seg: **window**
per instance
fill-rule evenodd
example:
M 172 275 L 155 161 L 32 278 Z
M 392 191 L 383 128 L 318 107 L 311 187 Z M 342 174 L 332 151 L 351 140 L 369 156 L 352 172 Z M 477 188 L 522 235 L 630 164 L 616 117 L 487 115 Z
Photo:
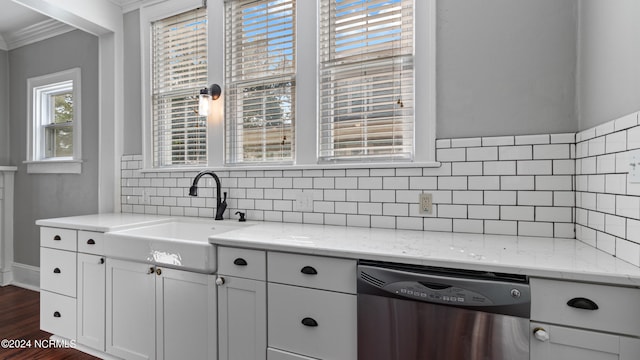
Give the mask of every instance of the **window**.
M 225 5 L 225 73 L 226 93 L 225 104 L 226 162 L 230 164 L 244 164 L 272 162 L 290 162 L 294 160 L 295 142 L 295 94 L 296 90 L 295 29 L 296 7 L 295 0 L 226 0 Z
M 319 161 L 324 162 L 348 160 L 363 161 L 412 160 L 414 153 L 414 5 L 412 0 L 320 0 L 320 22 L 319 45 L 320 68 L 319 91 Z
M 76 68 L 70 70 L 34 78 L 28 79 L 28 88 L 29 94 L 28 108 L 29 120 L 27 157 L 28 173 L 80 173 L 81 149 L 80 84 L 80 69 Z
M 201 88 L 207 87 L 207 15 L 206 8 L 199 8 L 155 21 L 151 22 L 151 58 L 152 62 L 151 97 L 153 167 L 162 167 L 207 164 L 207 118 L 198 114 L 198 95 Z

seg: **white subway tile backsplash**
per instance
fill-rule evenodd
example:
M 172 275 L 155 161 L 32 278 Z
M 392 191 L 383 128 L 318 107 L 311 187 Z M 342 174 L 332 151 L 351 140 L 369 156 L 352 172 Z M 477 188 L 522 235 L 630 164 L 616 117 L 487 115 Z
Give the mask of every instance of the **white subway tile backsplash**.
M 382 189 L 382 177 L 360 177 L 358 180 L 358 188 L 361 189 Z
M 498 147 L 473 147 L 471 148 L 467 148 L 467 152 L 466 156 L 468 161 L 498 161 Z
M 438 177 L 413 177 L 413 176 L 409 178 L 409 188 L 417 190 L 428 189 L 438 189 Z
M 630 218 L 636 219 L 640 219 L 640 197 L 636 196 L 630 196 L 616 195 L 616 215 L 624 216 Z
M 468 205 L 468 218 L 471 219 L 496 219 L 496 220 L 500 218 L 500 207 L 495 205 Z
M 630 263 L 636 266 L 640 266 L 640 244 L 618 238 L 616 241 L 616 256 L 621 259 Z
M 503 205 L 517 205 L 517 191 L 484 191 L 484 204 Z
M 573 208 L 567 207 L 535 207 L 535 220 L 538 221 L 558 222 L 567 223 L 573 223 Z
M 483 171 L 484 175 L 516 175 L 516 161 L 491 161 L 482 163 L 484 167 Z
M 601 155 L 605 153 L 605 137 L 600 136 L 592 139 L 588 141 L 588 156 L 592 156 Z
M 596 196 L 596 207 L 599 211 L 610 214 L 616 214 L 616 196 L 611 194 L 597 193 Z
M 467 190 L 467 181 L 468 181 L 466 176 L 452 176 L 450 177 L 438 177 L 438 189 L 445 190 Z
M 574 133 L 562 133 L 558 134 L 552 134 L 550 135 L 550 139 L 552 144 L 557 144 L 561 143 L 566 144 L 574 144 L 576 141 L 576 134 Z
M 595 127 L 595 132 L 596 136 L 602 136 L 613 132 L 614 130 L 614 123 L 615 122 L 611 121 L 602 124 Z
M 407 177 L 395 176 L 393 177 L 387 177 L 383 178 L 383 189 L 388 189 L 405 190 L 409 189 L 409 178 Z
M 389 203 L 395 203 L 396 201 L 396 192 L 393 190 L 371 190 L 370 193 L 371 200 L 376 202 Z
M 484 222 L 481 220 L 454 219 L 453 220 L 453 232 L 474 233 L 484 233 Z
M 452 176 L 465 175 L 482 175 L 483 169 L 483 162 L 458 162 L 452 164 Z
M 468 190 L 500 190 L 500 176 L 468 176 Z
M 533 145 L 533 159 L 537 160 L 544 159 L 566 159 L 570 158 L 570 144 L 552 144 L 548 145 Z
M 638 243 L 640 243 L 640 221 L 632 219 L 627 219 L 626 221 L 627 235 L 628 240 Z
M 452 149 L 436 149 L 436 157 L 437 161 L 443 162 L 447 162 L 466 161 L 466 148 L 456 148 Z
M 546 134 L 541 134 L 543 135 L 526 135 L 516 136 L 515 139 L 515 144 L 517 145 L 536 144 L 549 144 L 550 142 L 550 135 Z
M 605 217 L 605 230 L 606 232 L 621 238 L 626 238 L 626 219 L 622 217 L 613 215 L 606 214 Z
M 500 213 L 500 220 L 521 220 L 534 221 L 534 206 L 501 206 Z
M 535 190 L 535 176 L 501 176 L 501 190 Z
M 482 145 L 481 138 L 458 138 L 454 139 L 451 139 L 451 147 L 455 148 L 466 147 L 478 147 Z
M 503 161 L 506 160 L 529 160 L 533 158 L 533 150 L 532 146 L 527 145 L 523 146 L 507 146 L 499 147 L 499 160 Z
M 605 192 L 612 194 L 626 194 L 627 180 L 627 174 L 609 174 L 605 176 Z
M 573 223 L 554 223 L 554 237 L 567 238 L 575 238 L 575 224 Z
M 382 212 L 384 216 L 403 216 L 405 217 L 409 215 L 409 205 L 407 204 L 389 203 L 384 203 Z
M 502 136 L 498 137 L 483 137 L 482 140 L 482 146 L 513 146 L 515 143 L 515 137 L 513 136 Z
M 483 204 L 483 191 L 453 191 L 453 204 Z
M 600 193 L 604 192 L 605 188 L 605 175 L 589 175 L 588 178 L 588 190 L 589 192 Z
M 601 250 L 613 255 L 615 255 L 616 251 L 616 238 L 608 234 L 601 232 L 596 232 L 596 247 Z
M 636 112 L 637 113 L 632 113 L 622 117 L 615 120 L 614 121 L 614 130 L 617 131 L 629 128 L 638 125 L 638 113 Z
M 517 205 L 526 205 L 533 206 L 531 205 L 544 206 L 553 206 L 553 192 L 549 191 L 518 191 Z
M 548 160 L 518 160 L 517 163 L 517 175 L 552 175 L 552 161 Z
M 627 131 L 619 131 L 614 133 L 610 134 L 605 137 L 605 149 L 606 153 L 613 153 L 627 150 Z
M 518 235 L 523 236 L 537 236 L 552 237 L 554 233 L 553 230 L 553 223 L 534 222 L 518 221 Z
M 518 231 L 517 221 L 510 221 L 490 220 L 486 220 L 485 223 L 485 233 L 490 234 L 513 235 L 518 235 L 517 229 Z
M 347 223 L 347 216 L 344 214 L 324 214 L 324 219 L 325 225 L 345 226 Z M 378 220 L 376 223 L 377 227 L 385 227 L 382 221 Z
M 451 146 L 451 139 L 437 139 L 436 142 L 436 148 L 440 149 L 441 148 L 450 148 Z
M 398 229 L 413 230 L 423 230 L 423 220 L 422 218 L 414 217 L 397 217 L 396 220 L 396 224 Z
M 423 226 L 424 230 L 429 231 L 442 231 L 449 232 L 453 231 L 453 223 L 452 219 L 442 218 L 423 218 Z
M 453 205 L 439 204 L 438 207 L 438 213 L 439 217 L 444 218 L 467 218 L 467 205 Z

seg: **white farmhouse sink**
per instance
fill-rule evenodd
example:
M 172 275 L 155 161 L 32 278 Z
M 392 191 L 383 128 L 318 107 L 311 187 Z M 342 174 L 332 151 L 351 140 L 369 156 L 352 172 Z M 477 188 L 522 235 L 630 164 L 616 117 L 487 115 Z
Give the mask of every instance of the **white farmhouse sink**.
M 209 236 L 237 229 L 249 225 L 230 220 L 216 221 L 212 219 L 173 219 L 168 222 L 107 233 L 105 235 L 105 253 L 107 257 L 137 261 L 146 262 L 168 267 L 205 273 L 213 273 L 216 269 L 216 248 L 207 241 Z

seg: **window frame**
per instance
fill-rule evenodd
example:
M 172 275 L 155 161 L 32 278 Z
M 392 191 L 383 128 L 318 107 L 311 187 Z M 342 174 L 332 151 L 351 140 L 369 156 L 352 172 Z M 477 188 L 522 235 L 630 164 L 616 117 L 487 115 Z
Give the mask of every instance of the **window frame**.
M 142 75 L 141 73 L 142 104 L 141 108 L 143 140 L 143 169 L 153 171 L 198 169 L 208 166 L 211 162 L 211 157 L 216 155 L 211 148 L 212 142 L 210 138 L 212 119 L 211 110 L 207 121 L 206 153 L 208 164 L 174 165 L 167 167 L 155 167 L 153 156 L 153 101 L 152 97 L 153 81 L 153 68 L 151 60 L 153 51 L 151 28 L 153 22 L 186 12 L 203 6 L 203 0 L 181 0 L 179 1 L 167 1 L 145 5 L 140 8 L 141 60 Z M 207 37 L 211 38 L 211 21 L 209 18 L 208 22 Z M 208 18 L 212 13 L 210 4 L 206 9 Z M 210 41 L 208 47 L 208 57 L 212 54 Z M 208 79 L 211 79 L 210 65 L 208 65 Z M 215 105 L 212 112 L 216 111 Z
M 296 38 L 296 58 L 295 155 L 293 164 L 272 163 L 256 164 L 227 164 L 225 155 L 224 90 L 219 100 L 212 103 L 212 109 L 208 121 L 209 128 L 207 145 L 208 159 L 208 168 L 221 170 L 240 169 L 250 170 L 283 169 L 378 168 L 419 167 L 436 167 L 440 164 L 435 160 L 436 120 L 436 0 L 414 0 L 414 19 L 427 19 L 427 21 L 415 21 L 414 30 L 414 47 L 415 99 L 414 152 L 413 161 L 407 161 L 320 163 L 318 158 L 319 150 L 319 102 L 318 95 L 319 73 L 318 26 L 307 26 L 311 23 L 318 24 L 319 19 L 320 3 L 301 5 L 302 1 L 297 1 Z M 209 83 L 217 83 L 224 89 L 225 63 L 224 44 L 224 0 L 208 0 L 208 45 Z M 145 88 L 145 79 L 143 70 L 143 138 L 143 172 L 174 171 L 185 171 L 185 167 L 165 168 L 152 168 L 152 162 L 149 161 L 151 140 L 145 113 L 145 107 L 150 93 Z M 189 5 L 174 0 L 157 4 L 186 10 L 195 3 L 197 8 L 200 1 L 188 0 Z M 151 66 L 145 59 L 148 59 L 149 43 L 143 42 L 143 50 L 142 58 L 143 68 Z M 148 13 L 141 8 L 141 30 L 145 28 L 145 23 L 149 18 Z
M 73 68 L 67 70 L 28 79 L 27 84 L 27 158 L 24 162 L 27 166 L 27 173 L 64 174 L 80 174 L 82 170 L 82 118 L 81 113 L 82 109 L 81 90 L 81 68 Z M 73 156 L 46 157 L 45 141 L 47 128 L 58 127 L 51 122 L 52 109 L 51 98 L 56 95 L 69 92 L 71 90 L 73 101 L 73 119 L 71 124 L 73 131 Z

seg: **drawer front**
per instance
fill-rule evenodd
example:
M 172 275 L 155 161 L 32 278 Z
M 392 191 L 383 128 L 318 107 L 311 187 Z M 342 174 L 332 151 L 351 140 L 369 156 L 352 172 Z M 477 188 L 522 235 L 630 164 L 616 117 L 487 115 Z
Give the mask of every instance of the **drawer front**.
M 42 247 L 40 249 L 40 285 L 42 289 L 72 297 L 76 297 L 76 265 L 77 261 L 75 252 L 53 249 Z
M 40 241 L 41 246 L 45 247 L 54 248 L 72 251 L 76 251 L 77 247 L 76 240 L 77 233 L 76 230 L 64 229 L 57 228 L 41 227 L 40 232 Z
M 347 294 L 269 283 L 268 288 L 268 346 L 315 358 L 327 360 L 355 360 L 357 356 L 357 320 L 356 316 L 357 299 L 356 295 Z
M 308 357 L 304 356 L 283 351 L 277 349 L 269 348 L 267 350 L 267 360 L 318 360 Z
M 78 231 L 78 251 L 85 253 L 99 255 L 104 255 L 104 234 L 99 232 L 82 231 Z
M 222 275 L 226 275 L 258 280 L 266 280 L 266 256 L 265 251 L 234 248 L 224 247 L 218 247 L 218 274 Z
M 76 340 L 76 299 L 62 295 L 57 294 L 46 291 L 41 291 L 40 296 L 40 329 L 62 337 L 73 340 Z
M 532 298 L 531 320 L 611 332 L 636 336 L 640 336 L 640 311 L 637 310 L 640 303 L 640 289 L 618 287 L 532 278 L 530 281 Z M 569 306 L 569 302 L 573 301 L 575 306 L 588 305 L 588 301 L 582 299 L 587 299 L 597 305 L 598 310 L 591 310 Z
M 327 257 L 292 254 L 276 252 L 268 252 L 268 281 L 314 288 L 356 294 L 356 261 L 352 260 Z

